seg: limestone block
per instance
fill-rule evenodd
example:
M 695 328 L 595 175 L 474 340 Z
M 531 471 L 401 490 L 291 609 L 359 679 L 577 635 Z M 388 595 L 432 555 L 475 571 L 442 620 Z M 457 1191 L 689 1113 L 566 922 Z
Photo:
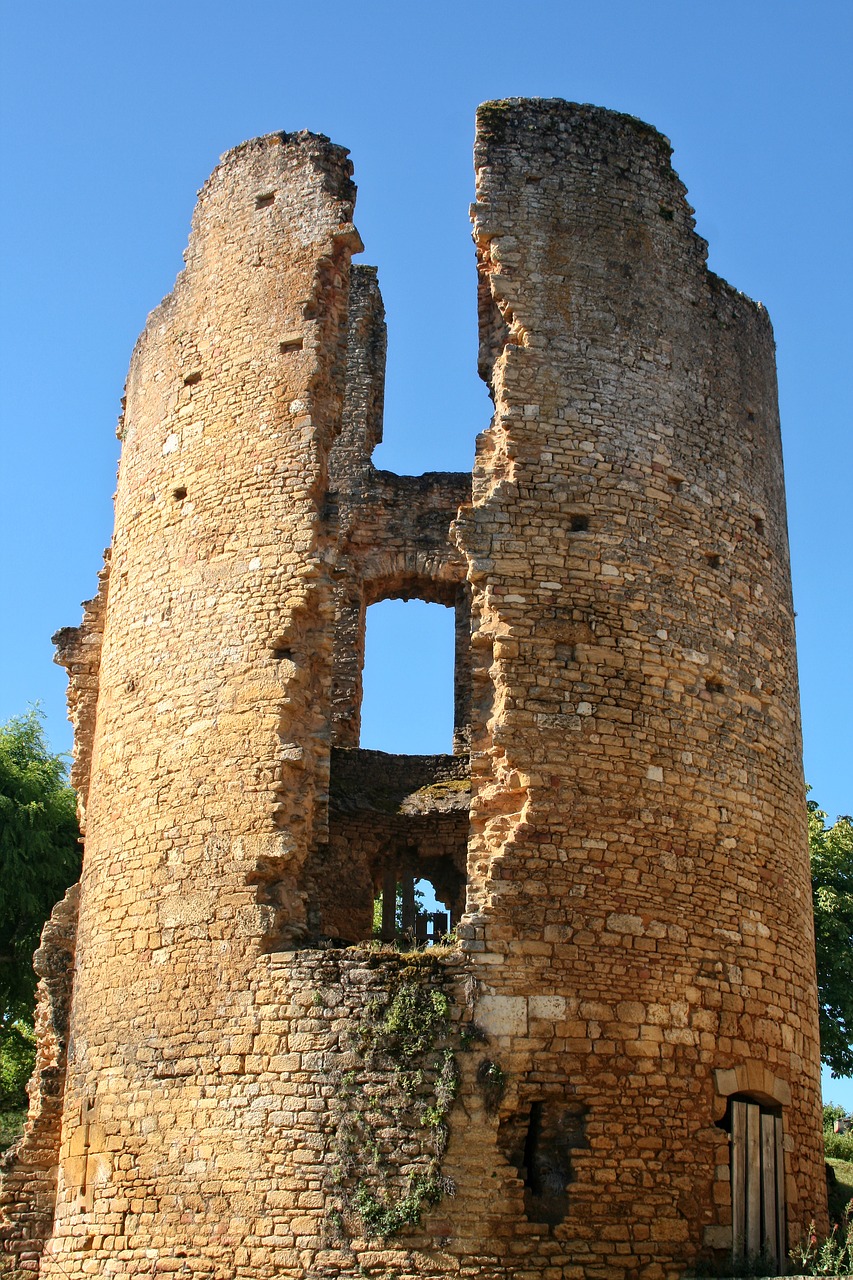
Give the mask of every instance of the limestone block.
M 484 995 L 479 998 L 476 1008 L 477 1021 L 488 1034 L 500 1037 L 523 1035 L 527 1033 L 528 1005 L 526 997 L 494 995 Z

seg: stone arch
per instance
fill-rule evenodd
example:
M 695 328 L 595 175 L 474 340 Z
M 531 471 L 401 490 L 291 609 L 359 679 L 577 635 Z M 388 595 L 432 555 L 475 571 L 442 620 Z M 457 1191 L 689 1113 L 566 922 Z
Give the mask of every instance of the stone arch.
M 360 573 L 338 589 L 334 685 L 332 697 L 332 741 L 335 746 L 353 748 L 359 746 L 366 611 L 371 605 L 392 599 L 416 600 L 443 605 L 454 610 L 455 622 L 453 754 L 466 754 L 470 743 L 471 686 L 470 635 L 470 591 L 462 566 L 428 550 L 390 547 L 373 547 L 359 565 Z
M 711 1249 L 729 1251 L 734 1267 L 761 1253 L 781 1268 L 787 1251 L 786 1206 L 795 1190 L 785 1173 L 785 1109 L 791 1105 L 790 1085 L 755 1059 L 731 1068 L 714 1070 L 715 1095 L 713 1112 L 719 1138 L 715 1179 L 723 1197 L 718 1203 L 718 1211 L 723 1215 L 718 1225 L 704 1228 L 704 1244 Z
M 718 1121 L 724 1118 L 729 1100 L 735 1094 L 749 1095 L 757 1102 L 770 1107 L 786 1107 L 791 1105 L 791 1093 L 789 1083 L 776 1076 L 763 1064 L 754 1059 L 733 1068 L 714 1070 L 715 1081 L 714 1120 Z
M 465 575 L 461 566 L 435 557 L 433 553 L 416 550 L 399 550 L 390 548 L 378 551 L 365 562 L 362 581 L 365 607 L 386 599 L 415 599 L 455 607 L 458 589 L 464 582 Z

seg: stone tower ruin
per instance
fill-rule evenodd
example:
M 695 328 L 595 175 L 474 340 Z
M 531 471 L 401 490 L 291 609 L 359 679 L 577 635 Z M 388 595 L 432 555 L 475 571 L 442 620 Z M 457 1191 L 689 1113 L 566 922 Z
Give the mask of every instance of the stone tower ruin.
M 474 475 L 399 476 L 375 469 L 370 454 L 381 437 L 385 324 L 375 268 L 350 265 L 362 245 L 352 221 L 355 192 L 346 151 L 311 133 L 272 134 L 229 151 L 200 193 L 183 272 L 135 346 L 127 387 L 113 545 L 82 626 L 58 633 L 76 732 L 75 776 L 85 828 L 84 876 L 47 925 L 40 952 L 39 1056 L 26 1135 L 7 1160 L 1 1199 L 7 1262 L 45 1280 L 167 1275 L 209 1280 L 344 1277 L 662 1280 L 705 1258 L 721 1266 L 762 1249 L 778 1266 L 810 1217 L 825 1222 L 816 995 L 792 610 L 772 333 L 766 311 L 711 273 L 665 138 L 636 119 L 588 106 L 515 98 L 479 108 L 475 151 L 480 370 L 494 397 L 494 420 L 478 439 Z M 454 608 L 457 634 L 453 755 L 394 757 L 358 747 L 365 610 L 372 602 L 404 595 Z M 415 911 L 411 885 L 429 878 L 454 930 L 444 944 L 412 946 L 430 927 Z

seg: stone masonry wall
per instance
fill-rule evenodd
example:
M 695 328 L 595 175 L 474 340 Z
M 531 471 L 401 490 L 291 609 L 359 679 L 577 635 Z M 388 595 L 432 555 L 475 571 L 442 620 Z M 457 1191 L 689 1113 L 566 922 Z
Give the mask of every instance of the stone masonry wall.
M 90 779 L 99 687 L 99 672 L 108 594 L 110 553 L 107 549 L 104 558 L 104 566 L 99 576 L 99 590 L 94 598 L 84 603 L 84 617 L 81 626 L 64 628 L 53 635 L 52 641 L 57 647 L 56 661 L 68 672 L 68 713 L 74 728 L 74 755 L 69 779 L 77 794 L 80 830 L 85 835 L 86 809 Z
M 30 1107 L 22 1138 L 0 1158 L 0 1211 L 12 1227 L 4 1236 L 4 1252 L 14 1268 L 31 1275 L 37 1271 L 41 1252 L 52 1227 L 56 1196 L 58 1164 L 67 1060 L 69 1019 L 79 900 L 79 885 L 73 885 L 55 907 L 43 930 L 39 948 L 34 955 L 34 967 L 39 978 L 35 1022 L 37 1038 L 37 1056 L 33 1075 L 28 1087 Z M 0 1257 L 0 1275 L 4 1264 Z
M 3 1247 L 49 1280 L 177 1274 L 190 1280 L 444 1280 L 673 1280 L 699 1259 L 725 1266 L 733 1246 L 728 1105 L 745 1096 L 782 1117 L 788 1236 L 825 1219 L 815 978 L 793 630 L 772 334 L 765 311 L 711 274 L 665 139 L 636 119 L 560 102 L 512 100 L 480 108 L 475 156 L 481 371 L 492 387 L 496 416 L 479 440 L 474 476 L 397 477 L 374 469 L 369 455 L 380 437 L 385 323 L 375 270 L 351 267 L 354 192 L 346 152 L 311 134 L 273 134 L 228 152 L 200 195 L 184 271 L 137 343 L 129 377 L 110 575 L 81 632 L 60 632 L 61 657 L 70 667 L 81 787 L 90 776 L 71 1015 L 40 1013 L 42 1060 L 61 1070 L 61 1046 L 70 1044 L 60 1127 L 55 1072 L 34 1095 L 31 1127 L 2 1181 Z M 365 608 L 381 598 L 413 595 L 457 610 L 455 757 L 386 758 L 358 748 Z M 467 872 L 467 908 L 453 944 L 413 955 L 368 943 L 372 895 L 396 858 L 439 869 L 456 904 Z
M 657 1260 L 732 1245 L 727 1136 L 718 1126 L 733 1088 L 720 1073 L 739 1066 L 765 1102 L 784 1105 L 788 1214 L 794 1235 L 823 1204 L 817 1017 L 792 610 L 771 329 L 765 311 L 711 274 L 665 139 L 634 119 L 556 102 L 513 100 L 484 106 L 478 115 L 474 228 L 481 273 L 482 359 L 496 399 L 495 421 L 478 443 L 473 510 L 457 522 L 473 585 L 475 690 L 467 942 L 483 982 L 511 1008 L 538 989 L 565 997 L 565 1013 L 537 1045 L 520 1017 L 508 1065 L 517 1079 L 551 1072 L 589 1116 L 566 1221 L 554 1232 L 573 1261 L 643 1262 L 642 1275 L 656 1274 Z
M 127 388 L 107 624 L 103 642 L 78 941 L 78 959 L 55 1231 L 43 1268 L 46 1275 L 108 1274 L 115 1252 L 127 1246 L 122 1226 L 141 1196 L 156 1221 L 167 1180 L 196 1159 L 198 1115 L 212 1104 L 219 1130 L 220 1197 L 231 1175 L 231 1073 L 251 1027 L 247 969 L 266 941 L 300 934 L 306 910 L 297 881 L 311 841 L 324 830 L 330 734 L 321 706 L 330 697 L 333 605 L 322 511 L 329 448 L 339 428 L 343 396 L 349 255 L 360 243 L 351 222 L 354 193 L 346 152 L 311 134 L 261 138 L 228 154 L 200 194 L 184 270 L 171 296 L 153 313 L 134 353 Z

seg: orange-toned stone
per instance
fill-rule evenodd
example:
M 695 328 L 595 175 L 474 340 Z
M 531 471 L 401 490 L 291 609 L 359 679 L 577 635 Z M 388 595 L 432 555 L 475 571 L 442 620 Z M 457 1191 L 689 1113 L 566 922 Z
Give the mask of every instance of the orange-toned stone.
M 475 153 L 481 373 L 493 391 L 495 418 L 479 438 L 473 476 L 398 477 L 374 468 L 370 454 L 381 437 L 385 326 L 375 269 L 350 264 L 359 247 L 347 153 L 314 134 L 274 134 L 229 151 L 200 194 L 183 273 L 138 340 L 128 380 L 113 548 L 82 627 L 58 634 L 76 732 L 75 780 L 87 822 L 83 884 L 44 935 L 38 1078 L 25 1140 L 5 1162 L 3 1248 L 48 1280 L 173 1271 L 202 1280 L 397 1273 L 406 1280 L 669 1276 L 731 1246 L 731 1189 L 715 1126 L 735 1093 L 782 1109 L 790 1232 L 825 1215 L 815 981 L 790 586 L 772 335 L 766 312 L 711 273 L 665 138 L 631 117 L 554 101 L 512 100 L 480 108 Z M 369 1239 L 355 1213 L 336 1226 L 334 1118 L 366 1002 L 388 997 L 395 961 L 352 946 L 371 934 L 374 896 L 389 868 L 432 875 L 459 932 L 440 960 L 457 1027 L 471 1030 L 442 1168 L 446 1195 L 392 1239 Z M 419 596 L 456 610 L 455 756 L 401 759 L 358 750 L 365 609 L 387 596 Z M 393 1176 L 411 1135 L 388 1120 L 376 1137 Z M 502 1089 L 483 1091 L 489 1065 L 499 1069 Z

